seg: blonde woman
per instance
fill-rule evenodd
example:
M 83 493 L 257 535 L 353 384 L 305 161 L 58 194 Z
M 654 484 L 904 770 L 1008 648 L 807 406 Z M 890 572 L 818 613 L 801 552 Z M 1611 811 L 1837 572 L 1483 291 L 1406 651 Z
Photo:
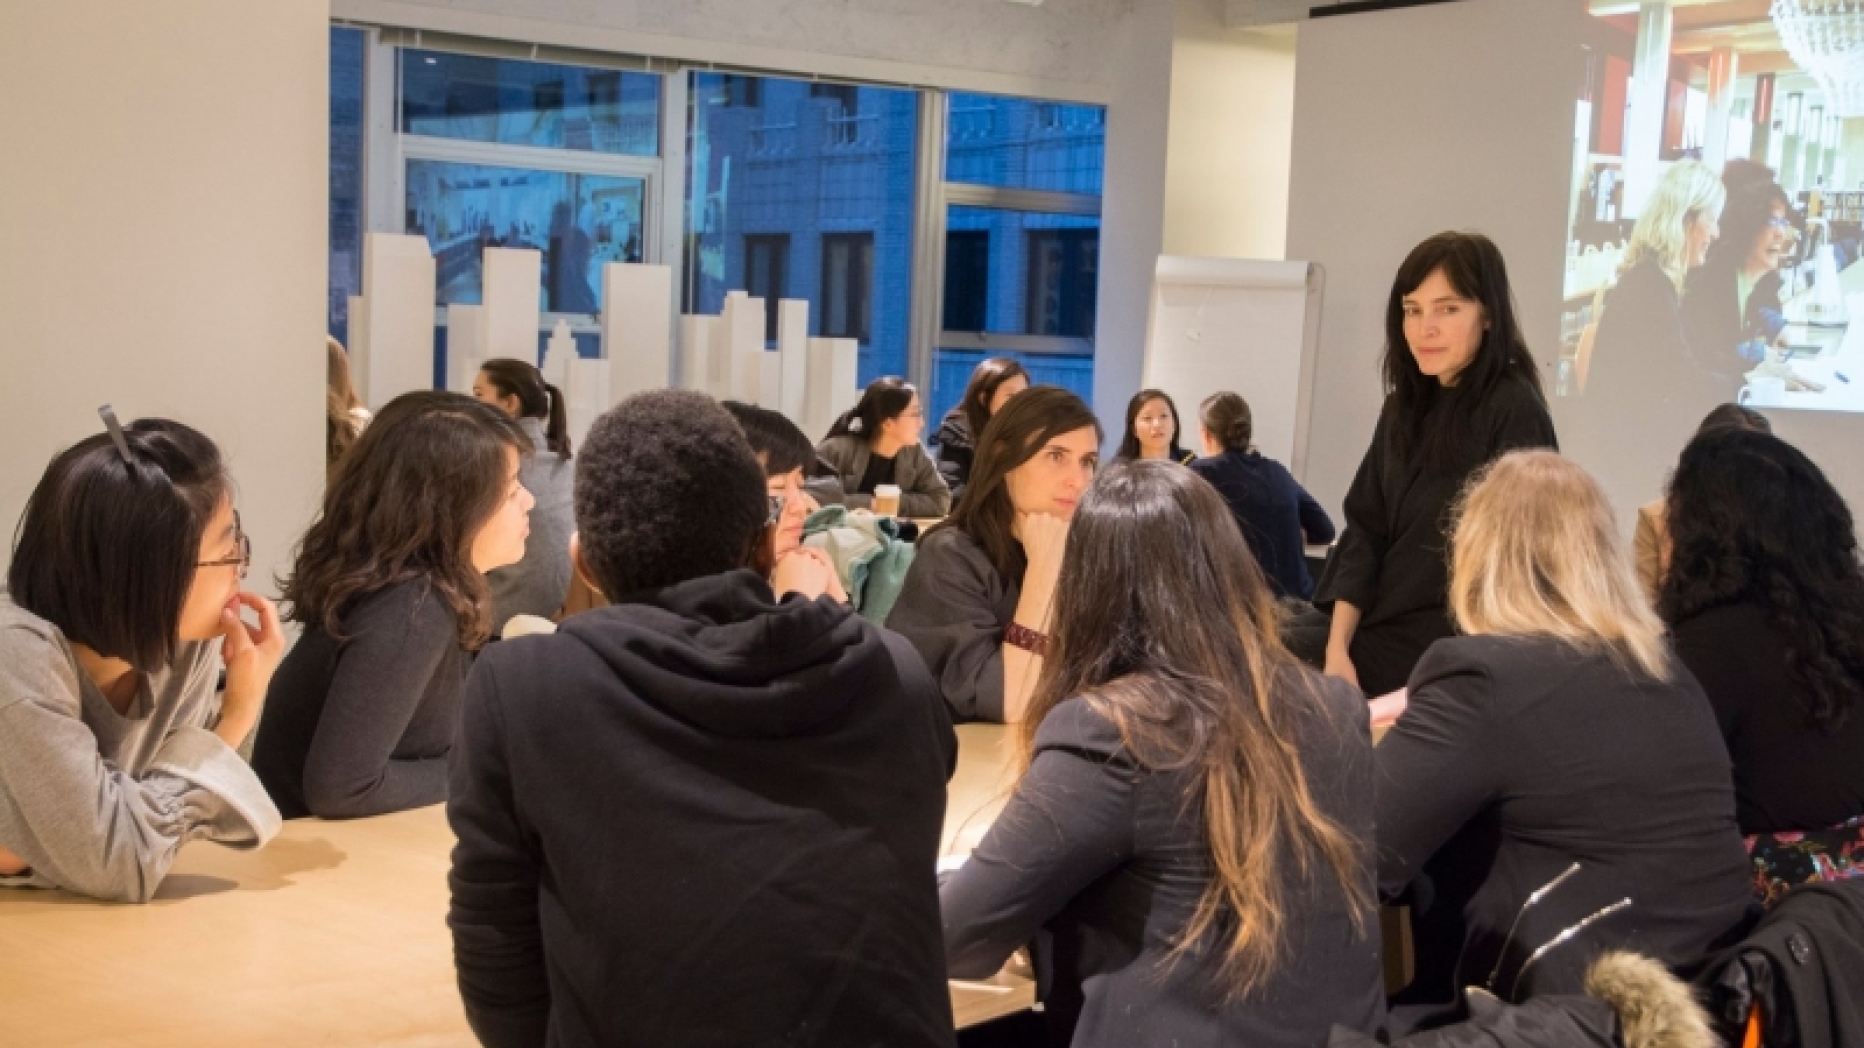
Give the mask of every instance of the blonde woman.
M 1699 364 L 1700 349 L 1689 344 L 1681 312 L 1681 294 L 1689 272 L 1704 265 L 1710 246 L 1719 237 L 1719 220 L 1727 196 L 1722 182 L 1708 166 L 1697 161 L 1680 161 L 1671 166 L 1649 196 L 1630 236 L 1616 284 L 1605 298 L 1584 398 L 1613 410 L 1635 410 L 1639 415 L 1674 403 L 1680 429 L 1660 435 L 1671 440 L 1685 439 L 1694 420 L 1716 402 L 1734 399 L 1726 379 Z
M 1453 539 L 1451 607 L 1464 635 L 1434 643 L 1411 675 L 1409 705 L 1376 751 L 1380 890 L 1388 900 L 1410 892 L 1418 910 L 1418 972 L 1411 1003 L 1450 999 L 1454 986 L 1484 984 L 1506 999 L 1582 991 L 1583 969 L 1602 946 L 1624 947 L 1673 965 L 1696 959 L 1742 918 L 1747 904 L 1746 861 L 1736 823 L 1728 756 L 1703 690 L 1674 657 L 1625 556 L 1605 494 L 1585 470 L 1549 451 L 1519 451 L 1503 457 L 1472 486 L 1462 503 Z M 1531 952 L 1582 922 L 1581 934 L 1522 969 Z
M 333 337 L 327 336 L 326 453 L 327 473 L 333 473 L 337 462 L 360 435 L 372 417 L 355 391 L 346 352 L 342 344 Z

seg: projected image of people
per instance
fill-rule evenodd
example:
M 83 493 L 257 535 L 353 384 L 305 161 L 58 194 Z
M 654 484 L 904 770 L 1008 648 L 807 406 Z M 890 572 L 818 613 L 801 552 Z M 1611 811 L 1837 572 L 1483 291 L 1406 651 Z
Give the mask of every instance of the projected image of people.
M 1709 0 L 1672 19 L 1640 19 L 1635 9 L 1600 5 L 1578 103 L 1559 357 L 1554 392 L 1584 418 L 1650 419 L 1650 437 L 1666 437 L 1665 418 L 1681 425 L 1721 402 L 1772 410 L 1864 411 L 1864 327 L 1850 323 L 1864 307 L 1864 174 L 1847 156 L 1862 144 L 1854 117 L 1864 117 L 1864 85 L 1818 50 L 1810 14 L 1797 2 L 1775 3 L 1761 22 L 1739 0 Z

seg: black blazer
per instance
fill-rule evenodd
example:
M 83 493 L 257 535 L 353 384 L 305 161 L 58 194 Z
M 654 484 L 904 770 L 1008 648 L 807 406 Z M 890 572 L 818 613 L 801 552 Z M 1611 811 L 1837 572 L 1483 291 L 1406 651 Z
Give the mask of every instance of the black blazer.
M 1432 643 L 1453 633 L 1447 608 L 1448 590 L 1447 551 L 1450 508 L 1472 473 L 1505 452 L 1522 448 L 1558 448 L 1554 428 L 1543 397 L 1524 376 L 1502 381 L 1475 410 L 1472 429 L 1478 440 L 1449 468 L 1427 469 L 1414 455 L 1402 460 L 1389 450 L 1392 428 L 1401 424 L 1387 398 L 1375 434 L 1344 501 L 1345 528 L 1316 590 L 1316 604 L 1347 600 L 1363 613 L 1350 650 L 1362 686 L 1374 697 L 1402 687 L 1417 661 Z M 1443 411 L 1464 391 L 1450 386 L 1430 410 Z
M 1730 252 L 1689 273 L 1680 307 L 1685 336 L 1698 367 L 1722 376 L 1736 388 L 1754 365 L 1741 359 L 1737 347 L 1747 339 L 1766 336 L 1763 311 L 1781 312 L 1781 277 L 1777 271 L 1765 273 L 1756 282 L 1743 312 L 1739 299 L 1738 284 L 1739 261 Z
M 1755 604 L 1735 604 L 1712 608 L 1673 625 L 1677 653 L 1702 684 L 1732 758 L 1738 821 L 1742 834 L 1829 829 L 1864 814 L 1864 710 L 1855 709 L 1838 730 L 1827 733 L 1808 719 L 1805 691 L 1789 676 L 1787 639 Z
M 1410 705 L 1376 750 L 1380 889 L 1388 899 L 1405 891 L 1427 859 L 1467 825 L 1486 820 L 1498 835 L 1491 867 L 1464 911 L 1467 932 L 1459 969 L 1460 984 L 1483 985 L 1520 915 L 1497 989 L 1505 996 L 1583 992 L 1584 965 L 1603 947 L 1625 947 L 1674 965 L 1699 959 L 1746 916 L 1749 898 L 1746 852 L 1736 828 L 1727 753 L 1702 690 L 1679 663 L 1670 683 L 1645 678 L 1602 654 L 1583 653 L 1556 639 L 1477 636 L 1442 640 L 1421 660 L 1410 682 Z M 1626 896 L 1632 907 L 1593 924 L 1579 940 L 1553 950 L 1515 988 L 1511 973 L 1530 951 L 1575 922 Z M 1582 870 L 1524 914 L 1523 903 L 1576 862 Z
M 1368 1032 L 1380 1024 L 1384 1007 L 1376 927 L 1356 935 L 1345 895 L 1324 862 L 1305 886 L 1286 855 L 1274 860 L 1289 886 L 1284 957 L 1256 996 L 1240 1001 L 1220 1000 L 1211 956 L 1201 950 L 1173 965 L 1166 962 L 1211 877 L 1194 770 L 1148 768 L 1123 746 L 1117 727 L 1078 697 L 1055 706 L 1038 729 L 1032 766 L 970 860 L 941 890 L 948 967 L 953 978 L 980 978 L 995 972 L 1014 949 L 1036 938 L 1050 1021 L 1074 1026 L 1072 1045 L 1116 1048 L 1234 1045 L 1320 1048 L 1332 1023 Z M 1371 752 L 1366 704 L 1349 685 L 1290 667 L 1281 687 L 1314 687 L 1323 708 L 1296 723 L 1307 782 L 1320 809 L 1365 843 L 1362 887 L 1371 889 Z

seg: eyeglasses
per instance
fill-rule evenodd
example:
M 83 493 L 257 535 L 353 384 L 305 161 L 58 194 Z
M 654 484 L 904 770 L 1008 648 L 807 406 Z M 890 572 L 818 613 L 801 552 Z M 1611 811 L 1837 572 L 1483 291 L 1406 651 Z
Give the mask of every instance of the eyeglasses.
M 779 495 L 768 495 L 769 510 L 766 527 L 773 526 L 777 524 L 781 518 L 785 504 L 785 496 Z
M 218 560 L 199 562 L 194 566 L 198 568 L 237 566 L 239 579 L 243 580 L 247 577 L 252 559 L 250 540 L 243 531 L 238 511 L 233 512 L 233 533 L 237 552 L 232 556 Z

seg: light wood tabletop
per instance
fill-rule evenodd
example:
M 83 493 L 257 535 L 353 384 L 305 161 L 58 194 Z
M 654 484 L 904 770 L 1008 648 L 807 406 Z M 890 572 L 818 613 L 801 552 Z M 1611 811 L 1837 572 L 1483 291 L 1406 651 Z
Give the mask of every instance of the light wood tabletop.
M 453 838 L 440 805 L 388 816 L 344 822 L 294 820 L 264 849 L 248 853 L 200 843 L 185 846 L 153 902 L 140 906 L 102 903 L 59 892 L 0 890 L 0 1045 L 65 1046 L 373 1045 L 418 1048 L 474 1045 L 456 990 L 448 929 L 446 875 Z M 1008 797 L 1006 730 L 996 725 L 960 726 L 961 753 L 949 790 L 942 854 L 968 853 Z M 989 983 L 952 983 L 953 1013 L 961 1027 L 1029 1008 L 1034 998 L 1029 980 L 1001 974 Z

